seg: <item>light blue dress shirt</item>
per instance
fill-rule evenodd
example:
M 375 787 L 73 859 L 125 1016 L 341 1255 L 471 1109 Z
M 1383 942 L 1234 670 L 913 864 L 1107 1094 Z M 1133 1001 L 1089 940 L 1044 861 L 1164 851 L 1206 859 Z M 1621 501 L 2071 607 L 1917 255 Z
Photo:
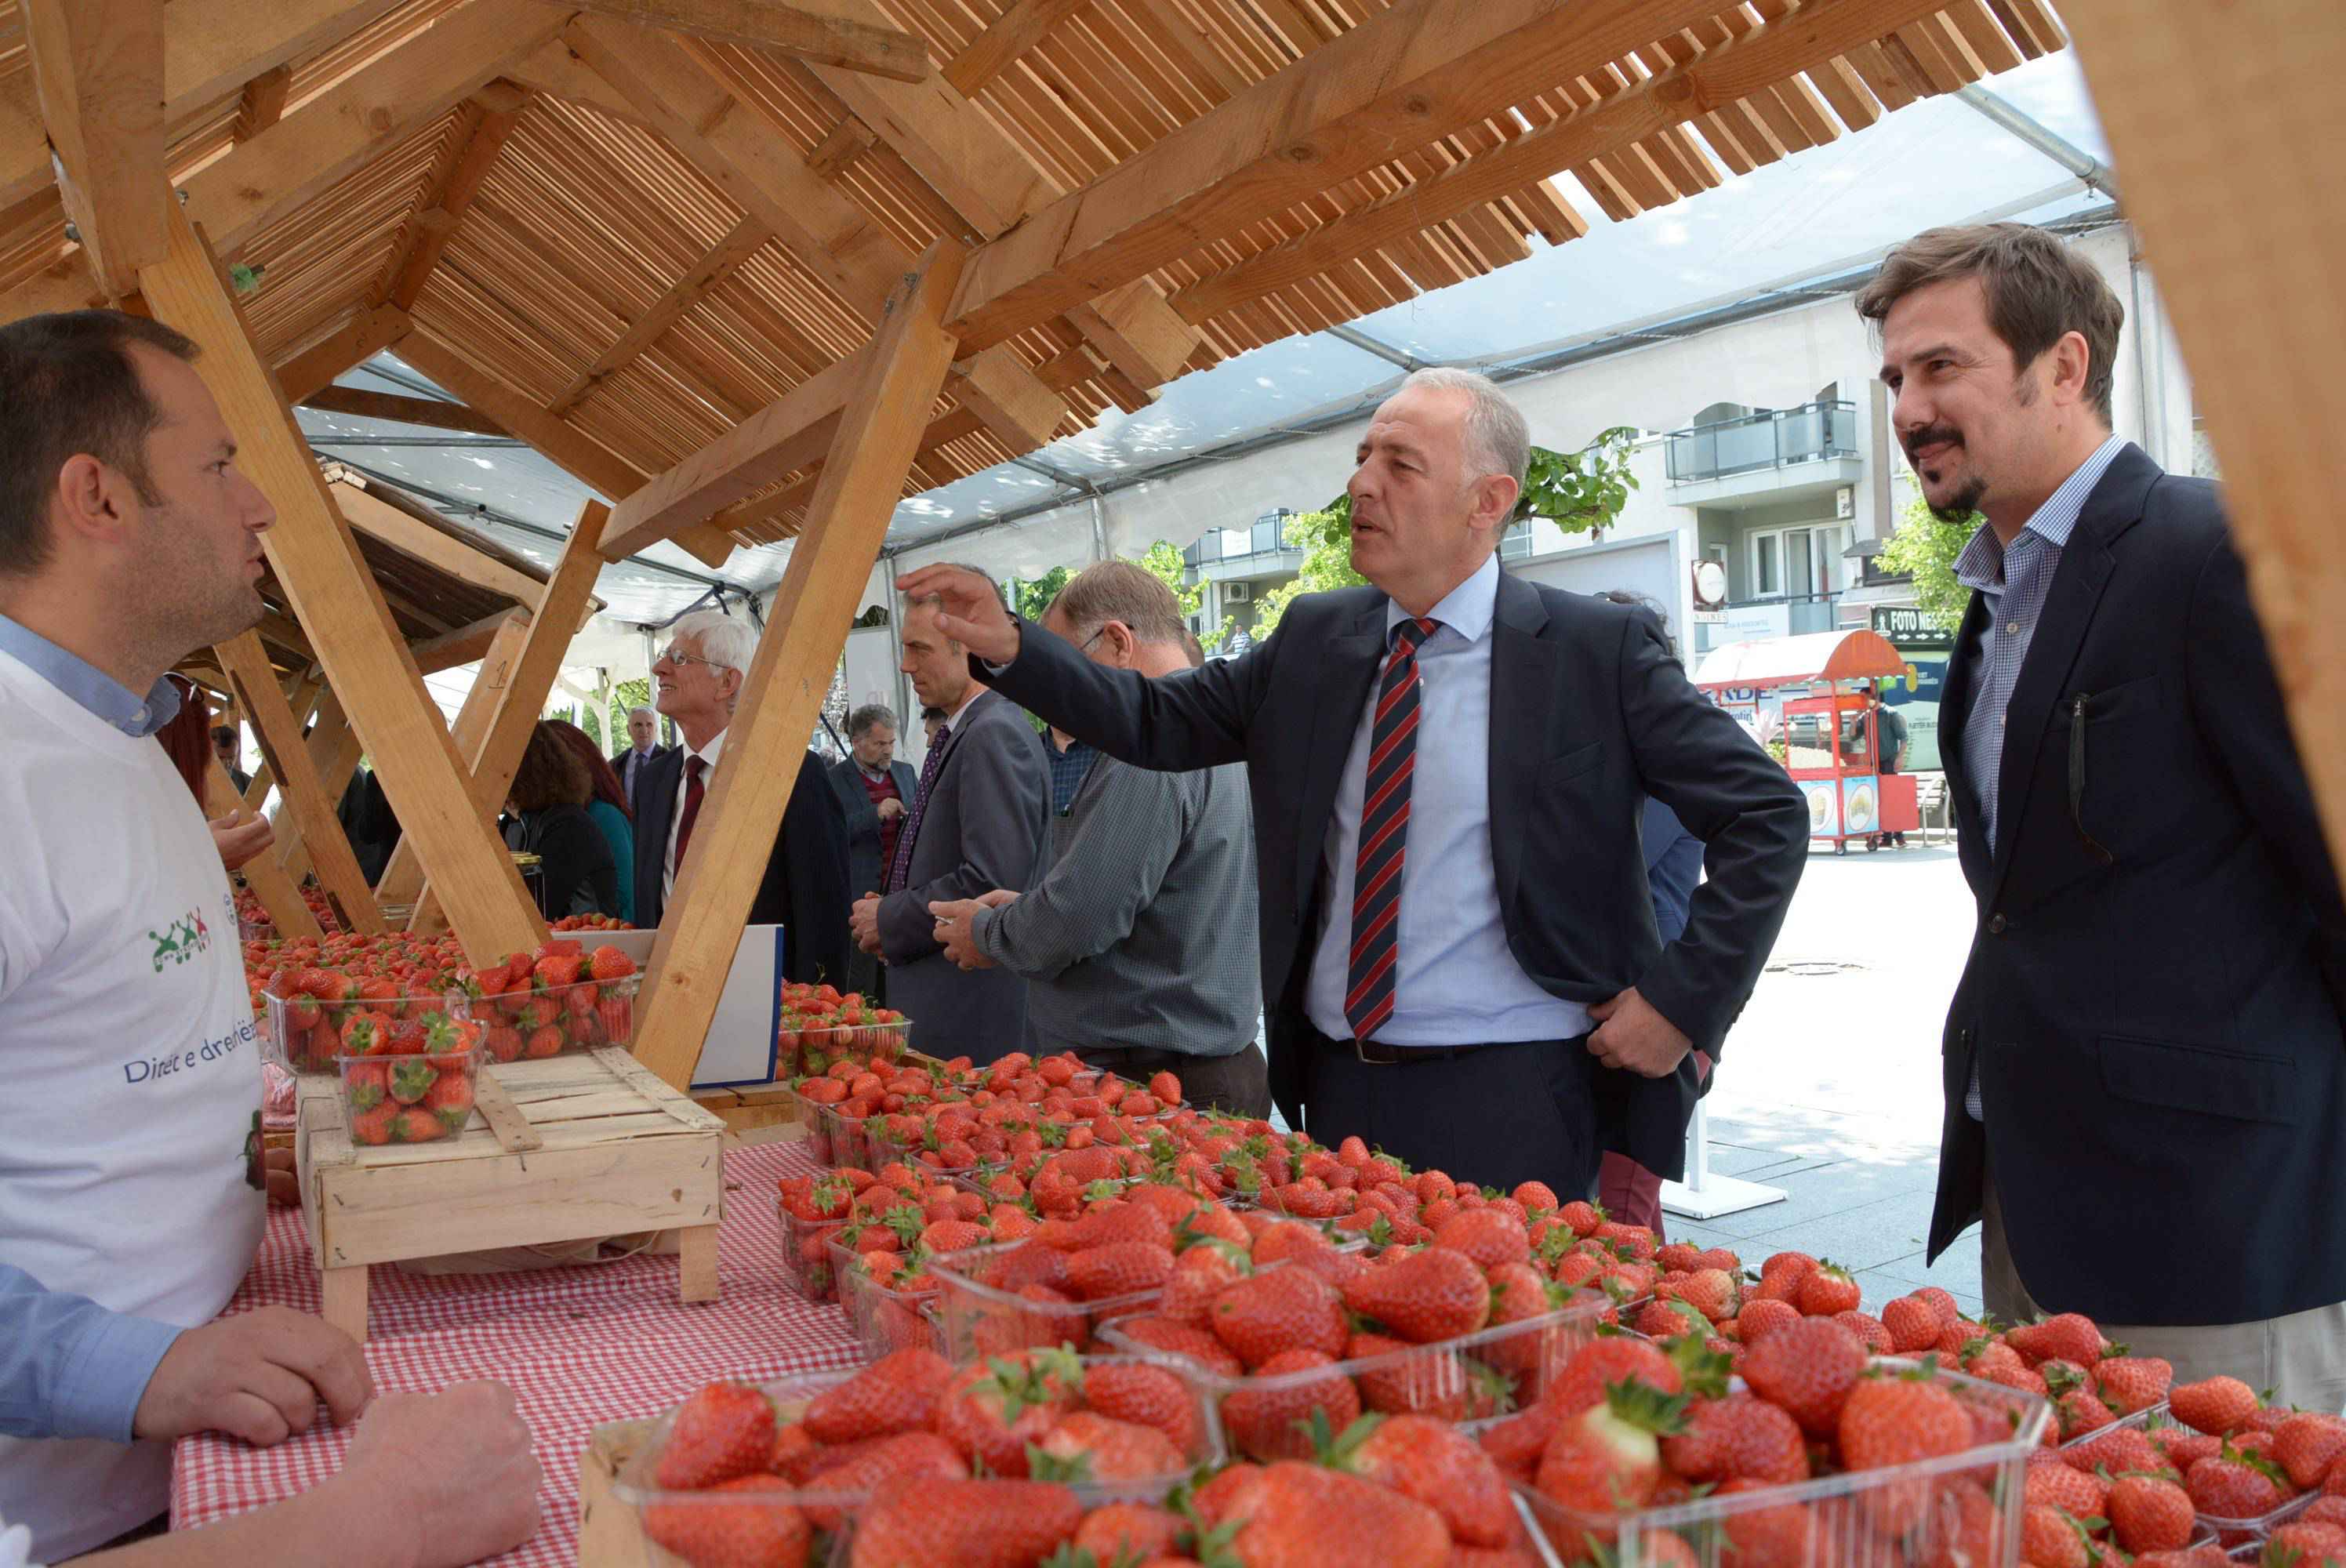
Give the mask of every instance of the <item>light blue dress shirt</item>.
M 1548 993 L 1525 973 L 1507 944 L 1495 879 L 1488 797 L 1493 638 L 1499 571 L 1495 555 L 1429 612 L 1439 626 L 1418 649 L 1421 704 L 1399 911 L 1393 1013 L 1376 1039 L 1392 1046 L 1444 1046 L 1571 1038 L 1587 1033 L 1592 1023 L 1584 1006 Z M 1344 1013 L 1358 840 L 1375 706 L 1373 687 L 1357 725 L 1323 844 L 1322 874 L 1328 893 L 1305 997 L 1307 1017 L 1330 1040 L 1352 1036 Z M 1386 616 L 1389 653 L 1391 631 L 1407 614 L 1389 601 Z
M 2127 441 L 2113 433 L 2038 508 L 2007 548 L 1984 523 L 1956 558 L 1954 577 L 1979 596 L 1989 612 L 1982 634 L 1971 649 L 1974 664 L 1974 694 L 1963 732 L 1964 769 L 1980 814 L 1991 858 L 1997 843 L 1999 786 L 2007 708 L 2065 548 L 2088 497 Z M 1976 1064 L 1964 1099 L 1967 1113 L 1974 1121 L 1984 1121 Z
M 77 1295 L 47 1289 L 21 1269 L 0 1262 L 0 1434 L 16 1437 L 94 1438 L 120 1442 L 130 1441 L 136 1409 L 154 1369 L 181 1331 L 177 1326 L 112 1311 Z M 177 715 L 181 700 L 168 679 L 158 680 L 143 699 L 98 668 L 5 616 L 0 616 L 0 650 L 19 660 L 94 716 L 132 737 L 150 736 Z

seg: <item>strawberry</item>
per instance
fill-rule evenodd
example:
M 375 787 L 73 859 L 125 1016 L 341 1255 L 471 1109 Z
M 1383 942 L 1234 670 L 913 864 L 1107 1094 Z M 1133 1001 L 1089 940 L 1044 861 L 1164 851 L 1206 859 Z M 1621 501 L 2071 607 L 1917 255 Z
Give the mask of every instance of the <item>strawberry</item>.
M 1821 1535 L 1816 1518 L 1809 1508 L 1798 1503 L 1746 1510 L 1728 1514 L 1720 1522 L 1721 1548 L 1715 1560 L 1732 1568 L 1805 1568 L 1809 1563 L 1831 1560 L 1829 1553 L 1817 1544 Z M 1712 1495 L 1724 1497 L 1763 1489 L 1769 1484 L 1738 1478 L 1726 1482 Z
M 400 1110 L 392 1125 L 392 1141 L 395 1143 L 420 1143 L 436 1141 L 445 1136 L 448 1130 L 436 1115 L 419 1105 L 410 1105 Z
M 1246 1370 L 1236 1356 L 1209 1329 L 1162 1317 L 1144 1316 L 1120 1319 L 1115 1327 L 1123 1339 L 1149 1349 L 1180 1356 L 1218 1376 L 1238 1378 Z
M 2229 1520 L 2252 1520 L 2269 1513 L 2288 1499 L 2286 1474 L 2266 1458 L 2228 1444 L 2219 1455 L 2202 1460 L 2193 1466 L 2187 1479 L 2188 1493 L 2200 1515 Z
M 2024 1490 L 2027 1503 L 2051 1505 L 2078 1519 L 2099 1516 L 2106 1502 L 2108 1484 L 2099 1477 L 2065 1463 L 2050 1451 L 2041 1451 L 2027 1462 Z
M 2346 1564 L 2346 1527 L 2297 1519 L 2276 1529 L 2267 1542 L 2261 1561 L 2277 1568 L 2326 1568 L 2330 1565 Z
M 387 1098 L 351 1118 L 350 1130 L 352 1140 L 362 1145 L 377 1145 L 391 1143 L 393 1136 L 393 1124 L 403 1114 L 403 1107 Z
M 1025 1472 L 1027 1445 L 1046 1435 L 1063 1415 L 1075 1407 L 1082 1368 L 1071 1351 L 1019 1349 L 957 1372 L 948 1386 L 936 1419 L 936 1430 L 975 1464 L 996 1475 L 1023 1476 Z
M 591 979 L 597 983 L 606 983 L 625 978 L 637 973 L 637 964 L 627 954 L 616 946 L 603 945 L 596 948 L 589 957 L 587 968 Z
M 646 1506 L 641 1516 L 644 1533 L 668 1552 L 695 1565 L 756 1563 L 762 1568 L 806 1568 L 811 1550 L 813 1530 L 806 1514 L 784 1497 L 746 1496 L 741 1503 L 719 1505 L 706 1501 Z M 729 1495 L 787 1492 L 790 1484 L 777 1475 L 751 1474 L 722 1481 L 710 1489 Z
M 532 973 L 536 987 L 542 992 L 550 992 L 576 983 L 583 965 L 578 955 L 568 953 L 555 953 L 538 959 L 534 966 Z
M 1535 1180 L 1519 1184 L 1510 1195 L 1530 1214 L 1537 1215 L 1555 1210 L 1559 1207 L 1555 1192 L 1546 1183 Z
M 2173 1377 L 2172 1364 L 2160 1358 L 2117 1355 L 2103 1359 L 2094 1369 L 2099 1394 L 2121 1418 L 2149 1410 L 2168 1398 Z
M 1347 1335 L 1341 1298 L 1335 1288 L 1308 1268 L 1290 1266 L 1259 1274 L 1233 1284 L 1213 1300 L 1208 1321 L 1215 1335 L 1250 1368 L 1257 1368 L 1283 1351 L 1314 1350 L 1333 1358 L 1343 1350 Z
M 1252 1273 L 1252 1263 L 1244 1247 L 1216 1237 L 1208 1237 L 1193 1243 L 1178 1253 L 1155 1309 L 1162 1316 L 1203 1326 L 1213 1297 L 1228 1285 Z
M 1442 1518 L 1455 1543 L 1497 1548 L 1516 1540 L 1520 1528 L 1504 1474 L 1487 1453 L 1449 1422 L 1421 1415 L 1364 1415 L 1340 1433 L 1323 1461 L 1377 1482 L 1433 1509 Z
M 1531 1254 L 1528 1230 L 1521 1219 L 1503 1210 L 1486 1207 L 1461 1213 L 1435 1229 L 1435 1245 L 1465 1254 L 1485 1270 L 1507 1263 L 1526 1261 Z
M 1866 1349 L 1845 1328 L 1824 1318 L 1804 1318 L 1747 1347 L 1741 1370 L 1750 1390 L 1786 1410 L 1810 1438 L 1828 1439 L 1839 1429 L 1844 1405 L 1866 1368 Z
M 1178 1076 L 1168 1071 L 1161 1071 L 1152 1076 L 1148 1084 L 1148 1093 L 1162 1105 L 1172 1106 L 1181 1104 L 1182 1085 Z
M 2055 1407 L 2059 1439 L 2065 1442 L 2075 1441 L 2098 1429 L 2113 1424 L 2117 1418 L 2097 1395 L 2086 1389 L 2079 1388 L 2059 1396 Z
M 393 1023 L 389 1017 L 381 1012 L 368 1010 L 354 1013 L 342 1023 L 340 1033 L 342 1052 L 345 1055 L 361 1056 L 377 1054 L 388 1048 Z
M 1196 1398 L 1178 1376 L 1162 1367 L 1134 1362 L 1102 1361 L 1088 1366 L 1085 1370 L 1082 1393 L 1087 1409 L 1116 1420 L 1153 1427 L 1164 1433 L 1184 1456 L 1198 1451 L 1202 1429 Z
M 440 1075 L 438 1069 L 427 1059 L 420 1057 L 391 1058 L 388 1091 L 392 1098 L 403 1105 L 413 1105 L 421 1101 Z
M 1606 1388 L 1622 1381 L 1637 1380 L 1666 1396 L 1679 1393 L 1685 1385 L 1678 1367 L 1654 1344 L 1632 1339 L 1607 1337 L 1596 1339 L 1574 1353 L 1550 1382 L 1541 1402 L 1556 1406 L 1559 1416 L 1573 1416 L 1605 1402 Z
M 2235 1377 L 2218 1376 L 2172 1388 L 2169 1394 L 2170 1412 L 2176 1420 L 2210 1435 L 2226 1436 L 2243 1426 L 2261 1407 L 2261 1402 L 2249 1385 Z
M 2196 1524 L 2193 1499 L 2184 1487 L 2163 1478 L 2137 1474 L 2121 1475 L 2111 1486 L 2106 1502 L 2107 1517 L 2119 1546 L 2130 1554 L 2159 1550 L 2179 1550 L 2189 1544 Z
M 1074 1492 L 1060 1484 L 1020 1480 L 982 1479 L 939 1481 L 906 1477 L 885 1484 L 857 1517 L 850 1568 L 1028 1568 L 1076 1533 L 1085 1509 Z
M 1118 1200 L 1089 1213 L 1076 1222 L 1067 1235 L 1064 1250 L 1077 1251 L 1124 1242 L 1150 1243 L 1171 1251 L 1173 1229 L 1163 1215 L 1150 1207 Z
M 1805 1317 L 1830 1317 L 1841 1312 L 1858 1310 L 1862 1298 L 1862 1289 L 1846 1270 L 1829 1262 L 1821 1262 L 1802 1276 L 1795 1303 Z
M 1310 1375 L 1335 1364 L 1333 1356 L 1313 1349 L 1290 1349 L 1270 1357 L 1254 1369 L 1254 1375 L 1222 1398 L 1220 1419 L 1229 1441 L 1240 1453 L 1261 1461 L 1310 1456 L 1315 1450 L 1311 1420 L 1317 1414 L 1330 1430 L 1343 1431 L 1362 1413 L 1360 1393 L 1352 1379 L 1340 1372 Z
M 343 1072 L 343 1081 L 349 1105 L 354 1113 L 363 1113 L 382 1104 L 389 1093 L 390 1064 L 381 1060 L 346 1064 Z
M 947 1386 L 954 1379 L 952 1366 L 932 1350 L 915 1348 L 891 1352 L 847 1380 L 822 1391 L 809 1403 L 801 1421 L 810 1435 L 825 1443 L 841 1443 L 927 1429 L 933 1423 Z
M 632 1042 L 634 997 L 607 993 L 597 1005 L 597 1018 L 602 1038 L 610 1045 L 627 1045 Z
M 2105 1342 L 2096 1325 L 2081 1314 L 2064 1313 L 2006 1330 L 2004 1340 L 2032 1366 L 2049 1359 L 2064 1359 L 2086 1368 L 2093 1367 L 2103 1356 Z
M 1593 1235 L 1606 1221 L 1605 1211 L 1596 1206 L 1583 1200 L 1574 1200 L 1564 1204 L 1557 1210 L 1556 1218 L 1573 1232 L 1575 1237 L 1584 1238 Z
M 1464 1253 L 1439 1243 L 1390 1265 L 1371 1268 L 1352 1278 L 1342 1288 L 1343 1305 L 1354 1313 L 1375 1320 L 1397 1338 L 1417 1343 L 1431 1343 L 1471 1333 L 1484 1327 L 1491 1313 L 1493 1293 L 1482 1269 Z
M 523 1054 L 531 1059 L 549 1058 L 560 1054 L 565 1044 L 564 1033 L 557 1028 L 548 1024 L 533 1028 L 525 1044 Z
M 1189 1526 L 1182 1516 L 1166 1508 L 1140 1502 L 1111 1502 L 1091 1510 L 1084 1518 L 1070 1543 L 1076 1554 L 1088 1553 L 1092 1564 L 1144 1563 L 1158 1559 L 1179 1559 L 1178 1543 Z
M 1237 1528 L 1226 1549 L 1229 1560 L 1252 1564 L 1379 1564 L 1381 1568 L 1443 1568 L 1453 1560 L 1450 1532 L 1436 1510 L 1386 1486 L 1316 1464 L 1286 1461 L 1252 1473 L 1239 1466 L 1223 1473 L 1239 1478 L 1217 1497 L 1223 1528 Z M 1204 1488 L 1195 1501 L 1201 1508 L 1207 1501 Z
M 2072 1514 L 2055 1506 L 2031 1502 L 2025 1510 L 2021 1550 L 2022 1559 L 2035 1568 L 2089 1568 L 2094 1560 L 2087 1535 Z
M 2155 1471 L 2162 1467 L 2159 1452 L 2140 1429 L 2113 1426 L 2060 1451 L 2062 1461 L 2089 1474 L 2104 1470 L 2113 1475 L 2134 1470 Z
M 1872 1354 L 1890 1354 L 1892 1350 L 1892 1338 L 1885 1325 L 1876 1319 L 1861 1311 L 1848 1310 L 1832 1314 L 1833 1320 L 1857 1337 Z
M 1852 1471 L 1884 1469 L 1960 1453 L 1975 1443 L 1973 1420 L 1964 1404 L 1936 1380 L 1927 1366 L 1910 1374 L 1863 1376 L 1849 1392 L 1837 1424 L 1839 1447 L 1844 1466 Z M 1859 1505 L 1878 1530 L 1899 1535 L 1912 1528 L 1927 1509 L 1932 1481 L 1901 1481 L 1859 1494 Z
M 1642 1383 L 1626 1382 L 1607 1386 L 1604 1401 L 1560 1420 L 1539 1463 L 1535 1484 L 1548 1499 L 1574 1512 L 1598 1513 L 1633 1511 L 1647 1504 L 1663 1479 L 1659 1436 L 1677 1431 L 1688 1400 L 1683 1394 L 1667 1396 Z
M 2287 1472 L 2292 1483 L 2300 1490 L 2319 1486 L 2334 1460 L 2346 1450 L 2346 1421 L 2331 1415 L 2307 1412 L 2290 1415 L 2274 1432 L 2271 1457 Z
M 718 1382 L 706 1385 L 688 1398 L 677 1410 L 656 1471 L 656 1481 L 663 1490 L 698 1490 L 764 1471 L 773 1451 L 778 1424 L 773 1403 L 761 1390 L 740 1383 Z
M 1749 1393 L 1733 1393 L 1722 1400 L 1697 1400 L 1687 1412 L 1684 1432 L 1662 1440 L 1662 1459 L 1673 1473 L 1691 1481 L 1714 1482 L 1741 1477 L 1783 1484 L 1808 1479 L 1811 1469 L 1800 1425 L 1782 1410 Z
M 1930 1350 L 1936 1343 L 1943 1325 L 1935 1309 L 1928 1303 L 1911 1294 L 1885 1304 L 1880 1319 L 1891 1339 L 1892 1350 L 1899 1354 L 1913 1354 Z M 2050 1568 L 2040 1563 L 2037 1568 Z
M 968 1478 L 968 1467 L 952 1445 L 932 1431 L 922 1431 L 826 1448 L 804 1434 L 802 1424 L 782 1428 L 785 1440 L 796 1433 L 803 1446 L 780 1442 L 772 1467 L 797 1484 L 829 1492 L 865 1492 L 904 1476 L 950 1481 Z M 807 1513 L 818 1529 L 831 1532 L 840 1527 L 842 1509 L 810 1503 Z
M 1135 1481 L 1176 1477 L 1185 1467 L 1185 1458 L 1162 1431 L 1153 1427 L 1115 1420 L 1090 1410 L 1067 1412 L 1026 1454 L 1028 1472 L 1032 1479 L 1076 1483 Z
M 524 1050 L 524 1041 L 519 1032 L 507 1025 L 495 1024 L 485 1032 L 484 1044 L 491 1060 L 501 1063 L 508 1063 L 521 1059 Z
M 1795 1306 L 1783 1300 L 1771 1298 L 1748 1298 L 1736 1320 L 1741 1343 L 1749 1347 L 1766 1334 L 1800 1320 L 1800 1315 Z
M 470 1074 L 463 1070 L 452 1068 L 441 1072 L 419 1103 L 438 1116 L 452 1135 L 460 1132 L 469 1120 L 474 1105 L 474 1087 Z
M 1139 1297 L 1160 1288 L 1173 1271 L 1176 1257 L 1167 1246 L 1147 1241 L 1116 1242 L 1069 1253 L 1066 1261 L 1069 1290 L 1076 1298 L 1092 1301 Z

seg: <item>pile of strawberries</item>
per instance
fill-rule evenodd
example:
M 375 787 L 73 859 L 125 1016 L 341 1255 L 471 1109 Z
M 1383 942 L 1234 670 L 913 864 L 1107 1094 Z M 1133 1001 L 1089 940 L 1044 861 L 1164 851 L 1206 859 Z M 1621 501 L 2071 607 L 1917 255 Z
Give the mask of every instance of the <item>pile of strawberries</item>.
M 392 934 L 260 940 L 243 944 L 243 955 L 255 1013 L 264 1014 L 274 1050 L 294 1072 L 332 1073 L 338 1057 L 347 1054 L 342 1029 L 352 1015 L 363 1010 L 388 1018 L 394 1024 L 420 1020 L 424 1013 L 446 1013 L 462 991 L 463 952 L 454 938 Z
M 236 909 L 240 929 L 251 929 L 274 934 L 273 920 L 256 893 L 240 882 L 236 895 Z M 341 934 L 342 925 L 323 891 L 313 881 L 306 881 L 301 890 L 301 896 L 322 932 L 329 935 Z
M 872 1004 L 858 993 L 841 993 L 832 985 L 790 982 L 781 986 L 777 1078 L 821 1075 L 850 1055 L 892 1063 L 902 1056 L 909 1042 L 909 1023 L 903 1013 Z
M 596 913 L 581 913 L 566 916 L 551 923 L 550 930 L 558 932 L 583 931 L 632 931 L 638 929 L 630 923 L 611 916 Z
M 780 1179 L 780 1212 L 787 1242 L 786 1257 L 801 1290 L 817 1302 L 839 1299 L 839 1283 L 831 1254 L 834 1242 L 860 1258 L 866 1254 L 888 1254 L 894 1262 L 869 1266 L 866 1272 L 892 1279 L 909 1266 L 917 1272 L 934 1253 L 1021 1238 L 1035 1230 L 1034 1217 L 1017 1205 L 990 1204 L 983 1196 L 892 1164 L 876 1174 L 851 1166 Z
M 353 1012 L 342 1028 L 345 1054 L 341 1061 L 350 1135 L 356 1143 L 372 1145 L 436 1141 L 463 1131 L 474 1107 L 480 1026 L 436 1011 L 398 1021 L 368 1008 Z
M 635 999 L 641 981 L 634 960 L 616 946 L 598 946 L 589 954 L 576 941 L 556 938 L 531 952 L 511 954 L 500 964 L 466 974 L 465 990 L 488 1022 L 484 1043 L 490 1059 L 503 1063 L 555 1056 L 568 1049 L 587 1049 L 603 1045 L 626 1046 L 632 1043 Z

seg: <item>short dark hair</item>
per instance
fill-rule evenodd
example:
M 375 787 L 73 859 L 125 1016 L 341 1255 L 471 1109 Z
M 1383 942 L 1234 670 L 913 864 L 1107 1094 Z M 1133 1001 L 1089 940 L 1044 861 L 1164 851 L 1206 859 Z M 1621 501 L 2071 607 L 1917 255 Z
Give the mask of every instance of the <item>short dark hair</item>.
M 882 704 L 870 704 L 857 708 L 850 714 L 848 720 L 848 734 L 851 740 L 859 738 L 875 725 L 885 725 L 892 730 L 898 728 L 897 718 L 892 709 Z
M 192 339 L 159 322 L 114 311 L 94 310 L 33 316 L 0 327 L 0 575 L 24 575 L 39 570 L 49 559 L 48 508 L 61 466 L 75 455 L 87 453 L 128 477 L 146 504 L 158 502 L 146 461 L 146 441 L 161 418 L 128 350 L 141 343 L 189 362 L 200 351 Z
M 592 782 L 587 770 L 570 748 L 545 721 L 534 726 L 507 796 L 515 806 L 525 812 L 561 804 L 585 805 L 592 797 Z
M 942 706 L 929 705 L 922 708 L 921 718 L 925 723 L 933 720 L 941 721 L 947 717 Z
M 1893 249 L 1855 300 L 1859 315 L 1879 328 L 1897 301 L 1923 286 L 1977 277 L 1985 293 L 1990 326 L 2013 352 L 2016 368 L 2031 365 L 2071 331 L 2081 334 L 2088 349 L 2086 393 L 2106 426 L 2111 424 L 2116 351 L 2125 318 L 2124 307 L 2096 268 L 2058 238 L 2033 225 L 2004 223 L 1933 228 Z
M 212 727 L 209 732 L 210 738 L 216 744 L 235 744 L 238 739 L 238 731 L 234 727 L 223 724 Z

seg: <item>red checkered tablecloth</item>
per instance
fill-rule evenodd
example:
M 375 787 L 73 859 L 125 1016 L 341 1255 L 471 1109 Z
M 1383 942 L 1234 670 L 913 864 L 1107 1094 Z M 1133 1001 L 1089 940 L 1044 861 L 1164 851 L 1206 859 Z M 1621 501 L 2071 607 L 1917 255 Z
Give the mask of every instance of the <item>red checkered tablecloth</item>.
M 578 1463 L 593 1424 L 664 1411 L 709 1379 L 770 1377 L 852 1364 L 862 1358 L 840 1308 L 811 1303 L 785 1280 L 774 1194 L 778 1176 L 815 1167 L 799 1145 L 731 1149 L 726 1156 L 727 1211 L 722 1228 L 721 1300 L 688 1306 L 678 1301 L 678 1263 L 671 1256 L 482 1276 L 426 1277 L 380 1265 L 372 1271 L 367 1359 L 376 1389 L 434 1391 L 460 1381 L 488 1378 L 513 1386 L 546 1477 L 540 1532 L 521 1548 L 494 1562 L 516 1568 L 576 1563 Z M 280 1501 L 315 1485 L 338 1471 L 351 1433 L 324 1426 L 266 1451 L 211 1434 L 177 1444 L 171 1501 L 172 1528 L 188 1528 Z M 319 1312 L 321 1290 L 297 1209 L 276 1209 L 253 1268 L 226 1313 L 272 1304 Z

